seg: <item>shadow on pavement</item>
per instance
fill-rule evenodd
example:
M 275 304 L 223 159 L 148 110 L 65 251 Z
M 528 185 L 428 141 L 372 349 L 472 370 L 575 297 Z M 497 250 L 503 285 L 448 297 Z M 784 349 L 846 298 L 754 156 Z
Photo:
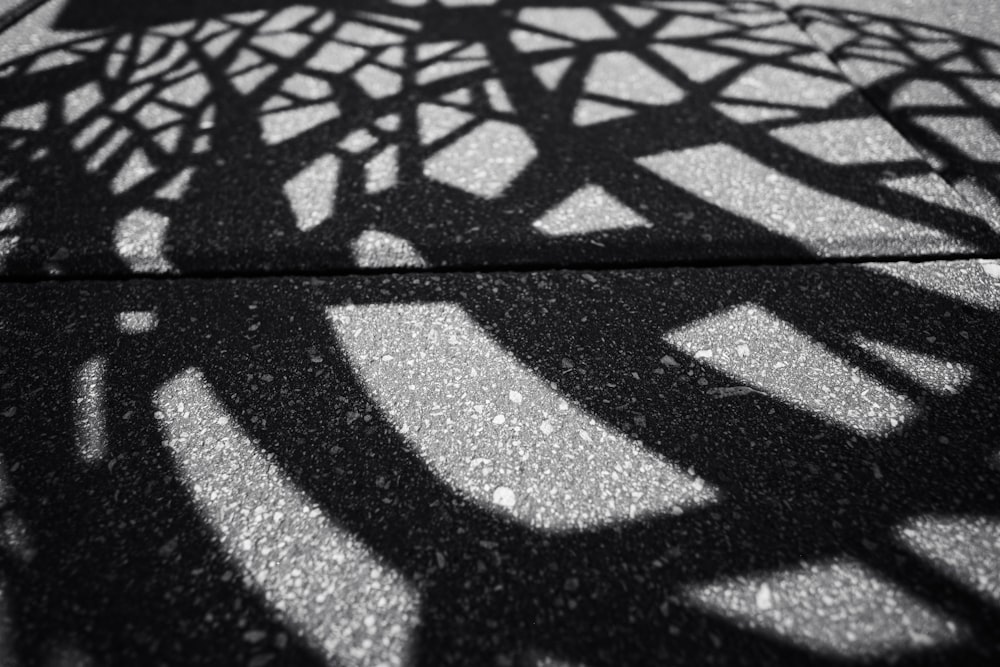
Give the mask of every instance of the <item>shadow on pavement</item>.
M 403 656 L 420 665 L 800 663 L 988 664 L 996 658 L 997 600 L 908 545 L 899 532 L 925 518 L 972 517 L 996 526 L 997 390 L 996 303 L 965 298 L 868 265 L 833 267 L 533 274 L 372 276 L 337 280 L 143 281 L 7 285 L 3 309 L 6 440 L 3 445 L 3 603 L 10 654 L 23 664 L 351 664 Z M 41 128 L 6 132 L 7 196 L 19 202 L 12 236 L 30 228 L 46 249 L 13 247 L 4 270 L 16 274 L 165 272 L 282 268 L 315 254 L 324 268 L 392 256 L 436 267 L 454 259 L 453 236 L 488 226 L 484 242 L 463 246 L 462 262 L 607 258 L 602 248 L 538 233 L 531 223 L 558 198 L 593 182 L 630 208 L 652 201 L 666 212 L 696 211 L 712 220 L 706 228 L 783 258 L 814 256 L 812 249 L 636 168 L 635 156 L 718 143 L 735 146 L 787 177 L 932 229 L 940 227 L 978 248 L 992 241 L 984 221 L 892 188 L 856 189 L 850 182 L 886 165 L 831 167 L 718 113 L 711 125 L 698 118 L 726 86 L 726 72 L 687 90 L 694 108 L 617 103 L 628 114 L 575 128 L 586 68 L 604 50 L 616 53 L 688 12 L 659 3 L 644 25 L 597 7 L 618 37 L 567 40 L 557 29 L 526 28 L 543 47 L 515 58 L 504 7 L 337 6 L 336 14 L 386 30 L 385 43 L 344 45 L 343 20 L 312 7 L 286 12 L 258 3 L 265 13 L 214 24 L 205 12 L 152 44 L 132 34 L 160 16 L 84 39 L 76 60 L 32 72 L 34 60 L 17 63 L 0 96 L 12 109 L 47 102 Z M 452 304 L 482 338 L 458 340 L 453 365 L 488 342 L 597 423 L 587 441 L 603 428 L 716 490 L 715 500 L 553 528 L 487 503 L 443 473 L 422 448 L 448 442 L 448 431 L 403 432 L 399 416 L 439 387 L 398 388 L 401 408 L 382 400 L 393 376 L 370 368 L 414 308 L 442 338 L 451 330 L 432 319 L 434 304 Z M 448 168 L 429 179 L 426 160 L 492 122 L 518 127 L 539 156 L 497 191 Z M 746 391 L 719 348 L 746 344 L 751 360 L 770 338 L 786 345 L 800 384 L 767 381 L 774 367 L 756 369 L 758 390 Z M 369 67 L 419 78 L 404 48 L 402 65 L 375 65 L 402 40 L 434 44 L 440 68 L 420 92 L 356 74 Z M 318 182 L 337 163 L 336 211 L 296 212 L 284 184 L 319 158 Z M 332 92 L 312 83 L 290 93 L 283 83 L 335 42 L 357 56 L 349 70 L 330 73 Z M 458 89 L 470 92 L 451 104 L 469 120 L 430 142 L 420 135 L 416 107 Z M 909 406 L 893 424 L 885 403 L 869 412 L 836 412 L 859 395 L 809 370 L 841 371 L 840 359 L 883 400 Z M 301 131 L 269 146 L 258 117 L 276 95 L 274 114 L 336 103 L 339 115 L 303 130 L 296 119 L 273 132 Z M 238 65 L 241 50 L 276 19 L 310 34 L 292 55 L 255 50 L 260 62 Z M 967 383 L 929 390 L 879 345 L 970 372 Z M 332 539 L 249 498 L 275 479 L 289 482 L 276 496 L 312 509 Z M 314 591 L 306 564 L 326 539 L 351 544 L 344 562 L 314 564 L 343 587 Z M 727 317 L 762 323 L 759 340 L 724 340 L 710 357 L 691 343 L 726 334 Z M 66 92 L 97 81 L 100 96 L 70 122 L 52 110 Z M 369 163 L 397 145 L 397 186 L 369 193 Z M 566 56 L 572 58 L 554 90 L 517 71 Z M 516 460 L 513 436 L 457 437 L 455 453 L 496 439 L 498 460 Z M 177 86 L 193 86 L 156 107 L 163 124 L 145 126 L 132 111 Z M 145 177 L 125 188 L 114 178 L 138 148 L 151 166 Z M 629 249 L 662 228 L 637 226 L 596 237 Z M 367 250 L 351 243 L 370 230 L 397 239 Z M 538 443 L 535 458 L 560 457 L 527 425 L 521 440 Z M 444 367 L 460 391 L 480 391 L 459 366 Z M 501 80 L 512 111 L 497 110 L 487 82 Z M 203 452 L 236 452 L 244 438 L 254 453 L 208 461 Z M 610 470 L 582 460 L 580 483 Z M 280 607 L 269 595 L 276 581 L 294 592 Z M 672 69 L 644 55 L 641 61 L 671 81 Z M 73 197 L 38 196 L 59 182 Z M 369 329 L 358 312 L 388 313 Z M 473 41 L 491 56 L 458 56 Z M 834 106 L 815 112 L 823 118 L 856 112 Z M 354 570 L 354 552 L 381 564 Z M 263 70 L 247 93 L 234 82 Z M 754 59 L 796 68 L 781 54 Z M 715 20 L 730 9 L 699 2 Z M 600 495 L 582 500 L 586 507 L 607 507 Z M 101 17 L 72 7 L 66 16 Z M 923 169 L 918 159 L 891 169 Z M 744 49 L 726 52 L 748 66 Z M 813 112 L 795 107 L 795 123 Z
M 147 16 L 145 8 L 67 3 L 62 22 L 95 30 L 6 62 L 0 84 L 3 112 L 4 272 L 10 275 L 321 271 L 392 266 L 540 266 L 677 261 L 763 260 L 971 253 L 997 249 L 996 234 L 871 109 L 805 36 L 767 3 L 608 6 L 599 4 L 446 6 L 381 3 L 287 6 L 279 4 L 172 6 Z
M 906 136 L 924 151 L 946 178 L 960 185 L 966 182 L 996 207 L 1000 191 L 1000 74 L 1000 44 L 927 23 L 873 13 L 834 10 L 810 5 L 800 5 L 791 10 L 793 17 L 816 37 L 833 60 L 841 64 L 852 78 L 865 87 L 868 96 Z
M 608 274 L 594 283 L 571 271 L 538 282 L 519 274 L 428 279 L 391 276 L 354 280 L 88 284 L 79 293 L 44 284 L 13 290 L 4 324 L 10 359 L 3 393 L 21 393 L 5 450 L 6 611 L 24 663 L 42 663 L 61 642 L 98 662 L 243 663 L 259 654 L 301 665 L 308 655 L 291 640 L 337 613 L 360 618 L 371 604 L 372 628 L 409 627 L 411 659 L 417 664 L 607 664 L 785 662 L 846 665 L 878 658 L 908 665 L 995 660 L 996 605 L 984 590 L 904 542 L 900 531 L 926 517 L 996 521 L 995 341 L 965 336 L 995 328 L 996 313 L 861 266 L 821 270 L 692 270 L 652 275 Z M 450 462 L 462 469 L 480 443 L 497 441 L 495 480 L 515 487 L 518 471 L 498 469 L 516 458 L 517 445 L 490 434 L 489 416 L 469 414 L 464 400 L 440 407 L 458 430 L 457 450 L 427 452 L 448 440 L 448 429 L 417 433 L 431 411 L 407 413 L 405 401 L 442 390 L 434 376 L 387 404 L 377 374 L 351 341 L 368 332 L 383 349 L 412 329 L 405 308 L 452 303 L 534 375 L 599 422 L 581 452 L 599 452 L 600 430 L 628 434 L 656 459 L 696 472 L 718 493 L 715 501 L 676 511 L 670 503 L 634 518 L 620 514 L 576 525 L 539 527 L 478 499 L 467 479 L 447 477 Z M 773 314 L 914 410 L 894 426 L 852 426 L 771 391 L 725 396 L 734 379 L 679 343 L 664 346 L 664 335 L 748 305 Z M 311 549 L 322 558 L 302 526 L 281 524 L 261 534 L 239 517 L 277 509 L 257 506 L 253 494 L 275 474 L 286 480 L 338 528 L 411 586 L 412 609 L 353 570 L 337 574 L 346 610 L 310 606 L 314 589 L 287 572 Z M 858 343 L 858 336 L 974 372 L 968 386 L 931 390 Z M 234 440 L 218 432 L 216 414 L 236 425 L 269 463 L 263 467 L 198 459 Z M 522 436 L 543 471 L 577 435 L 542 437 L 536 425 L 526 424 Z M 363 313 L 366 307 L 389 308 L 393 316 L 372 331 L 358 313 L 354 329 L 332 330 L 330 312 Z M 80 414 L 81 381 L 100 358 L 101 409 Z M 452 358 L 430 358 L 461 396 L 478 389 Z M 575 470 L 580 487 L 629 458 L 623 450 Z M 336 626 L 342 640 L 312 658 L 319 664 L 363 643 L 350 625 Z M 140 333 L 122 332 L 120 313 L 155 312 L 155 327 Z M 86 457 L 90 413 L 103 415 L 105 451 Z M 825 369 L 784 334 L 792 366 Z M 807 392 L 827 381 L 833 407 L 841 391 L 832 375 L 798 388 Z M 956 537 L 989 563 L 990 544 Z M 291 603 L 260 599 L 278 581 Z M 652 374 L 666 348 L 679 366 Z M 629 489 L 642 471 L 625 466 L 619 486 Z M 462 423 L 484 423 L 487 432 L 470 439 Z M 775 601 L 760 602 L 752 602 L 769 580 Z M 591 511 L 609 502 L 599 495 L 581 500 Z M 472 344 L 459 339 L 457 359 L 473 355 Z M 450 323 L 431 320 L 430 327 L 444 337 Z M 483 385 L 496 378 L 488 366 L 479 365 Z M 752 356 L 769 354 L 750 338 Z M 412 419 L 405 435 L 398 415 Z M 433 345 L 422 332 L 415 345 Z

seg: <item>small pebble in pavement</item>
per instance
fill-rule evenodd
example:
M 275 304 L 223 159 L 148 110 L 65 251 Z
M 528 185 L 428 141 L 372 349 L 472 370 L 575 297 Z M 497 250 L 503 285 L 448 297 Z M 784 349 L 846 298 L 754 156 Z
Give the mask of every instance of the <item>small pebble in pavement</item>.
M 493 502 L 497 505 L 509 509 L 513 508 L 516 503 L 516 497 L 513 490 L 504 486 L 498 486 L 493 493 Z

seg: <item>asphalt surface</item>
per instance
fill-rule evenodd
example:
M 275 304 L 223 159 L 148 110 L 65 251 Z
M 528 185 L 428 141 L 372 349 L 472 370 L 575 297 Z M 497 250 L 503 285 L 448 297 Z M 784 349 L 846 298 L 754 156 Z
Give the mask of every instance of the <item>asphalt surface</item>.
M 287 6 L 265 0 L 162 4 L 53 0 L 0 35 L 0 665 L 499 665 L 995 665 L 1000 659 L 1000 284 L 995 145 L 996 10 L 971 0 L 954 12 L 901 0 L 872 11 L 845 3 L 663 2 L 542 4 L 441 0 Z M 930 82 L 960 97 L 927 99 Z
M 955 256 L 997 252 L 996 221 L 947 183 L 782 10 L 766 2 L 670 4 L 627 7 L 480 5 L 457 7 L 384 3 L 332 10 L 316 7 L 178 5 L 158 10 L 65 0 L 51 3 L 4 34 L 0 86 L 6 233 L 2 270 L 7 276 L 320 272 L 389 267 L 524 267 L 795 260 L 823 257 Z
M 880 3 L 874 12 L 869 3 L 853 0 L 820 0 L 816 2 L 781 0 L 793 16 L 816 40 L 824 50 L 908 138 L 918 146 L 940 173 L 975 203 L 979 210 L 995 219 L 1000 213 L 1000 37 L 1000 13 L 990 0 L 969 0 L 948 6 L 928 0 L 891 0 Z

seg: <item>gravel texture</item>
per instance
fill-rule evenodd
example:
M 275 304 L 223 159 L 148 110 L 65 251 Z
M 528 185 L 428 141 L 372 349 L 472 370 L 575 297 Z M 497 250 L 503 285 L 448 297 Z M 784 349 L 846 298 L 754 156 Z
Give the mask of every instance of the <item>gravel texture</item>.
M 994 261 L 804 267 L 377 276 L 334 279 L 187 280 L 10 284 L 0 287 L 0 513 L 2 544 L 0 643 L 12 664 L 621 665 L 670 664 L 996 664 L 1000 553 L 998 433 L 1000 266 Z
M 1000 31 L 1000 14 L 991 0 L 963 0 L 946 5 L 929 0 L 889 0 L 874 7 L 859 0 L 778 0 L 853 82 L 866 90 L 867 95 L 908 139 L 919 147 L 935 167 L 986 217 L 1000 220 Z
M 309 272 L 392 267 L 603 265 L 851 257 L 877 258 L 996 252 L 999 217 L 971 205 L 885 120 L 785 13 L 769 2 L 646 3 L 633 7 L 515 3 L 377 3 L 363 7 L 310 5 L 196 8 L 185 2 L 155 9 L 129 3 L 56 0 L 7 31 L 0 46 L 0 274 L 20 276 Z

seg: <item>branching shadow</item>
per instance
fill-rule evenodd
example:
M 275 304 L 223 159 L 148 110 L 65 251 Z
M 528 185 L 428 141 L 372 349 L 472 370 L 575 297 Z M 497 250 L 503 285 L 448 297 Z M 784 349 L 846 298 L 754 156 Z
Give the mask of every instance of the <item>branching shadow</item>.
M 128 7 L 117 23 L 95 8 L 68 6 L 63 18 L 90 17 L 101 26 L 96 32 L 7 63 L 0 81 L 3 103 L 6 274 L 325 270 L 376 266 L 515 265 L 668 260 L 783 259 L 821 256 L 970 252 L 996 247 L 992 225 L 971 212 L 888 127 L 873 128 L 870 109 L 782 13 L 756 3 L 676 10 L 639 4 L 621 10 L 603 5 L 412 7 L 385 2 L 357 7 L 255 6 L 247 11 L 178 8 L 175 22 Z
M 995 202 L 1000 193 L 1000 101 L 995 92 L 1000 78 L 1000 44 L 962 34 L 937 26 L 875 14 L 835 11 L 804 4 L 793 9 L 793 16 L 822 41 L 832 58 L 841 63 L 867 88 L 866 93 L 912 141 L 923 149 L 949 179 L 958 182 L 970 179 Z
M 189 367 L 197 368 L 230 413 L 274 463 L 332 519 L 416 585 L 420 595 L 418 664 L 487 664 L 542 656 L 587 664 L 701 663 L 707 651 L 723 662 L 799 661 L 814 664 L 846 664 L 858 659 L 769 636 L 699 608 L 689 591 L 706 583 L 842 559 L 858 561 L 963 627 L 962 639 L 925 653 L 887 654 L 905 664 L 989 661 L 997 607 L 898 543 L 898 528 L 917 515 L 997 516 L 996 470 L 988 466 L 997 426 L 990 402 L 998 385 L 993 341 L 969 342 L 960 332 L 995 327 L 997 314 L 860 268 L 835 270 L 820 278 L 797 272 L 816 291 L 767 290 L 782 270 L 755 275 L 746 270 L 658 277 L 651 289 L 626 306 L 614 298 L 636 278 L 608 276 L 595 287 L 575 273 L 564 274 L 546 290 L 516 277 L 464 278 L 428 284 L 381 277 L 345 285 L 275 281 L 98 286 L 83 304 L 69 306 L 58 290 L 21 294 L 56 321 L 79 322 L 82 307 L 93 328 L 58 328 L 30 315 L 4 318 L 16 353 L 45 349 L 36 363 L 17 364 L 4 382 L 31 397 L 15 422 L 13 446 L 5 448 L 5 462 L 15 494 L 6 511 L 19 513 L 40 556 L 8 564 L 8 586 L 27 661 L 65 634 L 98 659 L 180 659 L 197 642 L 208 642 L 207 663 L 232 652 L 246 629 L 273 626 L 251 589 L 233 588 L 243 575 L 211 530 L 201 525 L 190 485 L 152 417 L 156 390 Z M 359 306 L 391 282 L 398 304 L 454 302 L 538 375 L 604 423 L 640 438 L 659 457 L 693 469 L 724 491 L 724 502 L 699 509 L 559 532 L 539 531 L 481 506 L 440 477 L 374 397 L 356 360 L 343 356 L 326 320 L 325 309 L 353 301 Z M 769 395 L 721 401 L 700 387 L 726 386 L 733 380 L 675 349 L 676 359 L 696 371 L 609 388 L 629 368 L 641 368 L 664 348 L 659 333 L 755 301 L 904 395 L 920 399 L 920 414 L 886 435 L 862 436 Z M 70 406 L 80 365 L 94 352 L 107 358 L 109 451 L 97 466 L 79 460 Z M 960 394 L 933 395 L 869 357 L 856 344 L 856 334 L 977 369 L 976 383 Z M 115 331 L 118 312 L 154 310 L 159 322 L 155 331 L 136 336 Z M 136 637 L 155 637 L 153 644 L 122 640 L 117 618 L 137 606 Z M 940 338 L 932 345 L 916 321 L 929 319 Z M 567 374 L 557 360 L 572 349 L 577 371 Z M 893 304 L 885 318 L 871 316 L 870 302 Z M 600 330 L 619 345 L 602 345 L 587 331 Z M 144 605 L 147 596 L 162 597 L 170 606 Z M 372 418 L 352 421 L 347 405 Z M 642 428 L 631 421 L 634 414 L 651 415 Z M 588 327 L 565 326 L 590 313 Z M 257 380 L 265 372 L 281 379 L 271 384 Z M 322 374 L 311 356 L 323 349 Z M 820 585 L 810 596 L 832 593 Z M 101 547 L 101 533 L 115 538 Z
M 18 659 L 29 665 L 60 659 L 128 664 L 320 664 L 364 659 L 314 645 L 289 609 L 277 609 L 211 520 L 182 460 L 183 442 L 210 450 L 212 430 L 171 435 L 158 391 L 194 368 L 255 448 L 327 518 L 405 579 L 420 599 L 410 656 L 415 664 L 589 664 L 810 663 L 987 664 L 996 658 L 997 603 L 899 543 L 899 527 L 921 516 L 996 517 L 997 355 L 997 310 L 864 265 L 820 268 L 581 274 L 524 275 L 378 276 L 331 281 L 271 280 L 9 285 L 2 309 L 5 396 L 19 394 L 3 449 L 4 599 Z M 897 187 L 858 185 L 889 169 L 901 178 L 925 174 L 918 158 L 835 165 L 769 133 L 794 125 L 858 118 L 863 108 L 847 92 L 826 105 L 749 97 L 732 86 L 748 70 L 765 67 L 834 79 L 762 4 L 676 9 L 658 2 L 637 19 L 598 4 L 573 5 L 576 36 L 515 4 L 457 8 L 370 3 L 288 9 L 258 1 L 203 10 L 180 5 L 154 10 L 72 3 L 62 20 L 100 33 L 8 65 L 0 87 L 6 117 L 4 169 L 8 273 L 122 274 L 378 266 L 518 263 L 727 256 L 711 239 L 741 239 L 755 256 L 814 258 L 821 250 L 637 163 L 637 159 L 722 145 L 753 158 L 762 171 L 982 249 L 995 242 L 986 221 Z M 370 378 L 330 323 L 329 308 L 360 307 L 453 304 L 515 361 L 608 429 L 628 435 L 655 458 L 694 470 L 721 493 L 715 504 L 546 531 L 484 504 L 440 472 L 373 389 Z M 962 629 L 922 651 L 853 654 L 776 629 L 702 605 L 692 592 L 718 581 L 744 581 L 833 561 L 856 563 Z M 774 393 L 712 394 L 738 380 L 667 335 L 746 307 L 761 309 L 915 408 L 908 420 L 871 434 Z M 621 229 L 602 229 L 599 210 L 582 228 L 545 235 L 535 224 L 560 202 L 595 184 L 638 221 Z M 622 99 L 620 91 L 588 89 L 587 73 L 599 62 L 643 66 L 684 94 L 668 104 Z M 90 461 L 80 455 L 80 369 L 100 358 L 107 451 Z M 861 339 L 973 370 L 971 383 L 950 392 L 932 392 Z M 498 185 L 433 157 L 454 150 L 483 158 L 495 146 L 531 146 L 531 160 L 515 152 L 496 165 L 521 164 Z M 701 79 L 646 44 L 655 39 L 727 59 L 728 66 Z M 708 35 L 654 37 L 682 18 L 713 26 Z M 156 322 L 141 333 L 123 331 L 119 318 L 127 312 L 154 313 Z M 569 58 L 557 82 L 535 77 L 535 68 Z M 334 173 L 334 203 L 292 193 L 321 191 Z M 831 592 L 817 584 L 801 604 Z M 376 166 L 392 150 L 395 168 Z M 679 371 L 658 363 L 669 352 Z M 72 197 L 43 195 L 57 185 Z

